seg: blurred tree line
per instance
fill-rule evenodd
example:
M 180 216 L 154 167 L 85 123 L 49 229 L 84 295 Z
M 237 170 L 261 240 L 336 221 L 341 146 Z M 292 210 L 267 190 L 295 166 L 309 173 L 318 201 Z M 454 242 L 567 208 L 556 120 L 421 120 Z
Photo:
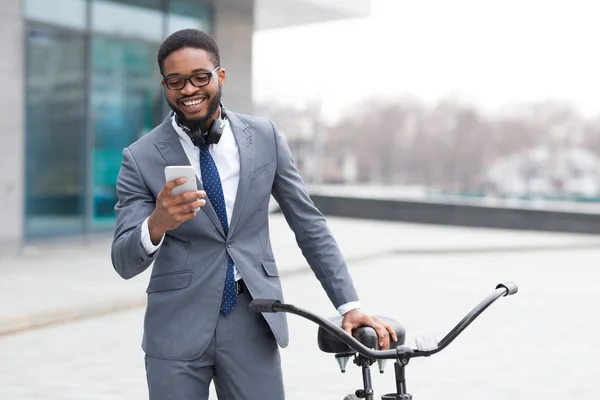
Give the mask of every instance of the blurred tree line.
M 311 181 L 311 173 L 305 164 L 319 163 L 318 173 L 326 175 L 321 182 L 348 182 L 336 170 L 349 156 L 355 166 L 353 182 L 367 182 L 386 185 L 423 185 L 449 191 L 467 191 L 480 190 L 485 183 L 482 174 L 495 161 L 519 151 L 541 145 L 556 146 L 582 146 L 600 155 L 600 118 L 586 120 L 567 104 L 552 102 L 515 107 L 493 116 L 484 114 L 473 107 L 449 100 L 443 101 L 432 107 L 426 107 L 417 102 L 409 100 L 392 101 L 374 99 L 355 106 L 334 123 L 327 123 L 322 119 L 319 104 L 314 104 L 302 110 L 273 103 L 256 104 L 257 114 L 273 119 L 288 141 L 304 175 Z

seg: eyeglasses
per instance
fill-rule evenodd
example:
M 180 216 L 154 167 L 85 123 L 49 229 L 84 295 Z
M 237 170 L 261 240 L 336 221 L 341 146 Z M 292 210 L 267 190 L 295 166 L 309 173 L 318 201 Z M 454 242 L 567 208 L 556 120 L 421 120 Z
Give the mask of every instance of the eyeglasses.
M 187 77 L 179 76 L 172 76 L 163 78 L 163 82 L 169 90 L 179 90 L 183 89 L 186 85 L 188 81 L 194 86 L 199 88 L 208 85 L 213 75 L 217 70 L 222 67 L 218 66 L 210 72 L 199 72 L 191 75 Z

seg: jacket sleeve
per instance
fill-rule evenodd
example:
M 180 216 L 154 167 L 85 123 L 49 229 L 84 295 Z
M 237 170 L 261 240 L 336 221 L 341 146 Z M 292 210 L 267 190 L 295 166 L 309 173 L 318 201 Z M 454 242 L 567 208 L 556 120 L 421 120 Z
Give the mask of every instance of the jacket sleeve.
M 326 292 L 330 300 L 336 308 L 347 303 L 359 300 L 346 264 L 340 250 L 327 225 L 324 216 L 314 205 L 296 168 L 289 148 L 283 137 L 279 133 L 275 125 L 271 122 L 276 145 L 277 157 L 277 165 L 272 192 L 280 207 L 289 225 L 295 234 L 296 240 L 305 258 Z
M 131 151 L 126 147 L 123 151 L 123 161 L 118 175 L 117 186 L 118 201 L 115 206 L 116 218 L 116 227 L 111 250 L 111 257 L 114 268 L 122 278 L 129 279 L 143 272 L 154 260 L 159 253 L 160 249 L 149 255 L 142 245 L 141 234 L 142 223 L 151 215 L 155 207 L 155 197 L 145 184 Z

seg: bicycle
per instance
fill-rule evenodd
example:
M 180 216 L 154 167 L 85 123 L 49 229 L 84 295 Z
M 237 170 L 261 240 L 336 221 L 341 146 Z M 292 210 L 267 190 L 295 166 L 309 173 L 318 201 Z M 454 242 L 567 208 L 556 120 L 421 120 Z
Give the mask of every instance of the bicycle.
M 405 374 L 405 369 L 411 358 L 428 357 L 441 351 L 446 347 L 461 333 L 486 309 L 494 302 L 501 297 L 506 297 L 517 293 L 518 289 L 517 285 L 512 282 L 499 283 L 493 292 L 488 295 L 467 314 L 458 324 L 447 333 L 443 339 L 436 343 L 434 338 L 423 336 L 416 337 L 416 348 L 412 348 L 404 344 L 406 333 L 404 328 L 396 321 L 390 318 L 379 316 L 377 317 L 392 326 L 399 340 L 394 343 L 390 336 L 390 350 L 379 350 L 377 337 L 374 329 L 367 327 L 362 327 L 355 330 L 356 339 L 341 328 L 342 316 L 325 319 L 308 311 L 271 299 L 256 299 L 252 301 L 249 307 L 252 312 L 287 312 L 307 319 L 319 325 L 317 338 L 320 350 L 327 353 L 334 353 L 343 374 L 350 358 L 354 357 L 354 363 L 362 368 L 363 388 L 358 390 L 353 394 L 347 395 L 343 400 L 355 400 L 359 399 L 374 400 L 374 392 L 371 380 L 370 368 L 377 360 L 380 373 L 383 373 L 384 360 L 395 360 L 394 364 L 396 385 L 396 393 L 383 394 L 381 400 L 412 400 L 412 395 L 407 393 Z

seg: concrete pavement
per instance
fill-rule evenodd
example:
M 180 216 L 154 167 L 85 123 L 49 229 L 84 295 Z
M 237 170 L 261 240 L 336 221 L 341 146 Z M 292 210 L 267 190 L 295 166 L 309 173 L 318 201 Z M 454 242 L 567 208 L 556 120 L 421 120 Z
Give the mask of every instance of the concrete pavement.
M 65 242 L 25 247 L 23 254 L 16 256 L 0 256 L 0 336 L 42 327 L 144 306 L 146 300 L 145 291 L 151 269 L 128 281 L 122 280 L 113 269 L 110 260 L 110 237 L 100 236 L 86 244 Z M 600 248 L 600 237 L 592 235 L 548 233 L 448 227 L 340 218 L 328 218 L 330 226 L 349 264 L 394 255 L 439 255 L 456 253 L 503 252 L 529 251 L 556 248 L 571 249 Z M 282 276 L 311 273 L 308 267 L 282 214 L 272 214 L 270 222 L 273 249 Z
M 418 400 L 428 400 L 456 398 L 463 400 L 538 400 L 568 398 L 596 400 L 600 391 L 599 369 L 600 348 L 597 344 L 600 322 L 596 316 L 600 297 L 600 269 L 600 249 L 561 248 L 527 251 L 458 251 L 430 253 L 403 253 L 350 262 L 350 269 L 365 309 L 397 319 L 407 329 L 407 344 L 413 345 L 416 335 L 431 334 L 440 338 L 452 327 L 500 281 L 513 279 L 521 289 L 516 296 L 501 299 L 486 311 L 449 347 L 433 357 L 411 360 L 407 370 L 408 391 Z M 0 337 L 0 399 L 21 400 L 126 400 L 147 398 L 143 354 L 140 347 L 144 313 L 143 307 Z M 332 355 L 319 352 L 317 345 L 315 324 L 295 316 L 289 316 L 290 346 L 281 350 L 287 400 L 340 400 L 360 386 L 360 370 L 350 363 L 346 374 L 341 374 Z M 299 273 L 282 277 L 282 282 L 287 302 L 325 316 L 336 314 L 317 280 L 308 274 Z M 376 399 L 394 389 L 392 364 L 388 363 L 385 374 L 373 373 Z M 409 230 L 417 235 L 418 226 Z M 379 239 L 366 237 L 363 242 Z

